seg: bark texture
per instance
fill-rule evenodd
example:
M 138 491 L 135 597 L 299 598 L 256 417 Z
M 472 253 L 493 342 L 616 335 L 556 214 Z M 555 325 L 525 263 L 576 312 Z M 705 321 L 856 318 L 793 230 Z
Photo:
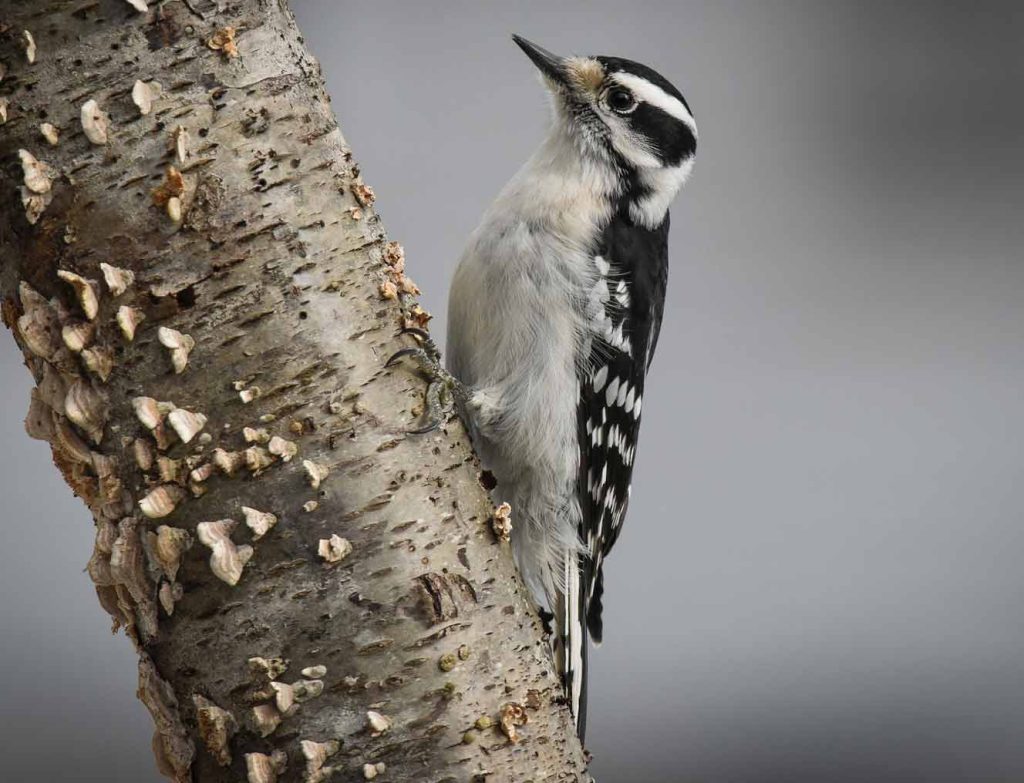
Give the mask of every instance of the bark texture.
M 139 694 L 155 721 L 154 749 L 160 769 L 175 781 L 478 780 L 583 780 L 585 763 L 532 611 L 503 542 L 490 527 L 493 511 L 459 422 L 430 437 L 407 436 L 422 396 L 423 382 L 406 369 L 383 370 L 382 361 L 401 346 L 396 327 L 423 321 L 399 245 L 388 242 L 329 107 L 320 75 L 283 1 L 115 0 L 31 3 L 0 0 L 0 115 L 0 290 L 3 318 L 17 338 L 36 383 L 26 424 L 29 434 L 52 443 L 55 464 L 95 516 L 97 544 L 87 566 L 102 604 L 139 648 Z

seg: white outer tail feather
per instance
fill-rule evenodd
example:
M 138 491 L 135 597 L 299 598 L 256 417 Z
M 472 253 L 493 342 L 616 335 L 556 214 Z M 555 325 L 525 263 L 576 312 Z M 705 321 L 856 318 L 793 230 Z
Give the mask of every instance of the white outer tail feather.
M 556 616 L 557 638 L 560 642 L 559 665 L 565 682 L 576 727 L 582 739 L 585 727 L 586 649 L 587 640 L 586 621 L 583 610 L 581 575 L 579 566 L 580 556 L 576 551 L 567 552 L 564 558 L 565 591 L 560 610 Z

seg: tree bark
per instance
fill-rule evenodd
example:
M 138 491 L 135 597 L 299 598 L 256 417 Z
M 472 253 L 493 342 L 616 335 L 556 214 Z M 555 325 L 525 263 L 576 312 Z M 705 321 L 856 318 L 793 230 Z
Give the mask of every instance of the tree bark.
M 502 538 L 492 528 L 493 510 L 458 420 L 431 436 L 408 436 L 422 398 L 423 381 L 405 369 L 383 370 L 383 359 L 402 346 L 396 328 L 426 318 L 413 299 L 400 246 L 388 242 L 330 109 L 319 71 L 282 0 L 148 0 L 82 0 L 35 3 L 0 0 L 3 126 L 0 130 L 0 285 L 4 322 L 13 330 L 36 382 L 26 426 L 30 435 L 50 441 L 56 465 L 95 517 L 97 545 L 87 566 L 102 604 L 138 647 L 141 698 L 155 719 L 154 749 L 160 769 L 175 781 L 468 780 L 584 780 L 586 765 L 535 617 Z

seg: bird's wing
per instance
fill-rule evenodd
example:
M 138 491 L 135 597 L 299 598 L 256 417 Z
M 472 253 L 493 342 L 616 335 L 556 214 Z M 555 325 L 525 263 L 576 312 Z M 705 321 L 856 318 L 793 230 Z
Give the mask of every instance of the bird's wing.
M 645 381 L 661 325 L 667 279 L 667 245 L 668 217 L 661 227 L 653 230 L 642 229 L 625 220 L 614 221 L 606 230 L 599 254 L 594 261 L 604 273 L 588 305 L 595 334 L 588 368 L 581 374 L 578 413 L 580 465 L 576 494 L 581 508 L 581 538 L 589 557 L 581 569 L 587 624 L 594 642 L 600 642 L 602 634 L 601 607 L 603 561 L 618 538 L 626 513 L 637 446 Z
M 655 230 L 640 229 L 624 216 L 614 220 L 605 231 L 594 261 L 600 276 L 585 306 L 592 332 L 590 355 L 581 363 L 577 415 L 579 455 L 576 496 L 580 509 L 580 537 L 585 550 L 581 556 L 571 552 L 564 565 L 565 592 L 556 611 L 560 645 L 559 664 L 581 738 L 585 733 L 587 635 L 599 644 L 602 637 L 603 562 L 619 535 L 628 504 L 641 415 L 645 378 L 660 330 L 667 279 L 667 242 L 668 218 Z

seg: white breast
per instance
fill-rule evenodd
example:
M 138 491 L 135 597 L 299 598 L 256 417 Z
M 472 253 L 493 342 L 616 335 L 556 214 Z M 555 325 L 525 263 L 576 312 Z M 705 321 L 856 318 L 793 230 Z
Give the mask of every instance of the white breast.
M 450 293 L 447 360 L 449 369 L 473 391 L 475 442 L 481 457 L 498 477 L 500 497 L 513 503 L 514 525 L 529 528 L 513 538 L 520 567 L 534 591 L 541 585 L 550 595 L 554 578 L 544 564 L 561 559 L 575 544 L 577 513 L 565 508 L 573 497 L 578 462 L 576 412 L 579 391 L 577 369 L 582 357 L 588 357 L 592 328 L 586 303 L 599 277 L 592 255 L 599 232 L 610 218 L 611 182 L 600 168 L 592 167 L 564 148 L 569 138 L 557 130 L 498 197 L 471 238 L 454 277 Z

